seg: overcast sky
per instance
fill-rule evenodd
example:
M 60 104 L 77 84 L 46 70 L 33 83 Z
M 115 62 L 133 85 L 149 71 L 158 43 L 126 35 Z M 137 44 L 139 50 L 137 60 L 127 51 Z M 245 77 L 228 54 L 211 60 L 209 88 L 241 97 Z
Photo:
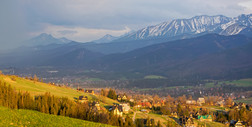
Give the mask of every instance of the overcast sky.
M 219 15 L 219 14 L 231 17 L 235 17 L 241 14 L 247 14 L 252 12 L 252 0 L 0 0 L 0 49 L 13 47 L 13 45 L 20 45 L 20 42 L 24 40 L 42 33 L 49 33 L 56 37 L 66 37 L 73 40 L 81 42 L 85 42 L 97 39 L 107 34 L 110 34 L 115 36 L 119 36 L 132 30 L 137 30 L 146 26 L 156 24 L 178 18 L 190 18 L 197 15 Z

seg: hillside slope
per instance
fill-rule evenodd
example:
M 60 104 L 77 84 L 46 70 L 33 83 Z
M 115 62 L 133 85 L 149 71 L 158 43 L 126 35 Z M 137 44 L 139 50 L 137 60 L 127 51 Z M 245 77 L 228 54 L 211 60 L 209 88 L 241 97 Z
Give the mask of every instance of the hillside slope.
M 216 72 L 227 72 L 236 69 L 245 70 L 243 69 L 251 68 L 251 62 L 247 57 L 252 54 L 250 51 L 252 47 L 248 45 L 252 42 L 252 39 L 241 35 L 227 36 L 223 36 L 215 34 L 208 34 L 200 37 L 175 41 L 164 43 L 154 45 L 139 49 L 126 53 L 122 54 L 118 54 L 108 55 L 96 61 L 97 64 L 92 65 L 100 65 L 93 68 L 101 67 L 101 69 L 117 71 L 126 72 L 140 72 L 148 74 L 152 74 L 163 75 L 170 77 L 175 76 L 173 77 L 194 75 L 194 73 L 200 74 L 203 76 L 210 74 L 217 73 L 220 77 L 221 73 Z M 247 47 L 244 50 L 239 48 L 243 46 Z
M 82 120 L 72 118 L 61 116 L 51 115 L 43 113 L 37 112 L 39 111 L 26 110 L 22 109 L 16 110 L 17 109 L 13 110 L 5 107 L 0 107 L 0 125 L 1 127 L 16 126 L 39 126 L 54 127 L 56 126 L 73 127 L 112 127 L 109 125 Z
M 107 105 L 105 104 L 113 105 L 113 103 L 119 103 L 116 101 L 106 97 L 102 97 L 97 95 L 94 95 L 90 94 L 75 90 L 71 88 L 65 87 L 61 87 L 48 84 L 39 82 L 35 82 L 30 80 L 19 77 L 13 76 L 0 75 L 0 80 L 2 80 L 9 84 L 14 88 L 19 91 L 20 90 L 26 92 L 24 91 L 28 91 L 31 95 L 40 95 L 45 93 L 46 92 L 50 92 L 51 95 L 54 95 L 60 97 L 67 97 L 72 100 L 77 98 L 82 95 L 85 96 L 87 96 L 90 101 L 95 101 L 93 100 L 99 101 L 104 104 Z

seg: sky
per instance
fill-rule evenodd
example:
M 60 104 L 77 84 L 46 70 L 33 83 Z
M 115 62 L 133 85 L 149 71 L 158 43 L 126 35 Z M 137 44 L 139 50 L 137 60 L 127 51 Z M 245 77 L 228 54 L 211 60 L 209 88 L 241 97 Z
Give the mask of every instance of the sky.
M 0 50 L 7 50 L 14 47 L 20 46 L 26 40 L 42 33 L 46 33 L 51 34 L 56 37 L 65 37 L 72 40 L 80 42 L 86 42 L 98 39 L 107 34 L 110 34 L 114 36 L 119 36 L 131 31 L 135 31 L 144 27 L 179 18 L 190 18 L 197 15 L 224 15 L 230 17 L 235 17 L 241 14 L 248 14 L 252 12 L 252 0 L 0 0 Z

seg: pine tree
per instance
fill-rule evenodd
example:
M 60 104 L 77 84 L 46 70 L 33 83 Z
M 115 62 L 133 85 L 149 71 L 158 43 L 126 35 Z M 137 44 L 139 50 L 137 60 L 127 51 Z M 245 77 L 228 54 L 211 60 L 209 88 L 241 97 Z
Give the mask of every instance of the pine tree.
M 35 82 L 39 81 L 39 80 L 36 74 L 33 76 L 33 81 L 37 81 Z
M 159 122 L 158 120 L 157 127 L 162 127 L 161 124 L 160 120 Z

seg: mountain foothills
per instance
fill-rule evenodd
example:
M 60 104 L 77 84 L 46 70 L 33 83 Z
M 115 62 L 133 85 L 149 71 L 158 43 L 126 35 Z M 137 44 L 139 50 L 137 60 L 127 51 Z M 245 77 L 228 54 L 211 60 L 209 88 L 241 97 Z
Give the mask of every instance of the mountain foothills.
M 71 40 L 67 40 L 69 39 L 63 37 L 61 38 L 55 38 L 51 35 L 49 34 L 44 33 L 40 34 L 40 35 L 29 40 L 23 43 L 26 43 L 23 45 L 31 47 L 36 46 L 43 46 L 53 44 L 65 44 L 71 42 Z
M 0 55 L 0 64 L 2 68 L 15 67 L 21 68 L 49 66 L 55 68 L 67 68 L 75 70 L 93 70 L 105 72 L 128 73 L 139 73 L 143 75 L 160 75 L 171 78 L 194 78 L 207 79 L 212 78 L 217 79 L 242 78 L 246 78 L 251 76 L 252 71 L 251 51 L 252 36 L 251 32 L 252 14 L 244 15 L 244 14 L 237 17 L 231 18 L 222 15 L 214 16 L 207 16 L 205 15 L 193 17 L 189 19 L 177 19 L 170 22 L 166 22 L 153 26 L 147 27 L 135 32 L 130 33 L 120 37 L 114 37 L 110 35 L 106 35 L 101 39 L 86 43 L 81 43 L 68 40 L 63 38 L 59 39 L 47 34 L 42 34 L 28 41 L 29 46 L 24 46 L 9 53 Z

